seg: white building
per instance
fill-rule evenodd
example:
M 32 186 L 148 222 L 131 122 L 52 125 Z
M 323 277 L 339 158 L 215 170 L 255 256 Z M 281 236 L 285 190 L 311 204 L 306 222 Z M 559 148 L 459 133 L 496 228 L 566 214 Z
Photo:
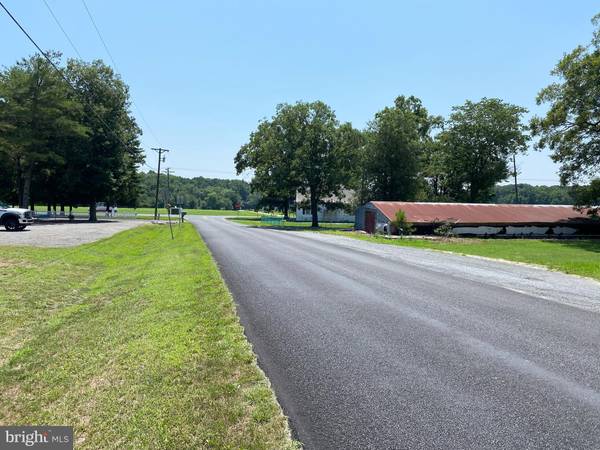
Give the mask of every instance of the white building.
M 351 205 L 355 195 L 353 190 L 344 189 L 340 197 L 335 196 L 331 196 L 321 199 L 318 208 L 318 218 L 319 222 L 343 222 L 354 223 L 355 219 L 355 215 Z M 310 209 L 310 199 L 297 191 L 296 196 L 296 221 L 311 221 L 312 217 Z

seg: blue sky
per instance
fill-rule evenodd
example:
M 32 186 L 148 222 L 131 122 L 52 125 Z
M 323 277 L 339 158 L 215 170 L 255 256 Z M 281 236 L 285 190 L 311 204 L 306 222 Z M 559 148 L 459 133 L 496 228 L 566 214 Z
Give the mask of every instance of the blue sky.
M 139 119 L 144 132 L 142 141 L 150 166 L 156 166 L 156 155 L 147 149 L 160 145 L 173 150 L 166 159 L 177 175 L 234 178 L 233 157 L 261 118 L 271 116 L 277 103 L 321 99 L 333 107 L 339 119 L 362 129 L 378 109 L 391 104 L 397 95 L 417 95 L 432 113 L 447 116 L 452 106 L 483 97 L 498 97 L 527 108 L 533 113 L 542 113 L 545 108 L 534 105 L 537 92 L 552 80 L 549 72 L 564 53 L 590 40 L 592 32 L 591 17 L 600 11 L 597 1 L 502 0 L 406 1 L 194 1 L 86 0 L 125 81 L 130 85 L 132 96 L 154 133 Z M 44 49 L 61 50 L 68 58 L 76 55 L 41 0 L 3 0 L 7 6 Z M 46 0 L 84 58 L 109 60 L 80 0 Z M 35 50 L 4 13 L 0 17 L 0 65 L 7 66 Z M 552 184 L 557 181 L 556 168 L 546 153 L 533 152 L 519 160 L 522 181 L 534 184 Z

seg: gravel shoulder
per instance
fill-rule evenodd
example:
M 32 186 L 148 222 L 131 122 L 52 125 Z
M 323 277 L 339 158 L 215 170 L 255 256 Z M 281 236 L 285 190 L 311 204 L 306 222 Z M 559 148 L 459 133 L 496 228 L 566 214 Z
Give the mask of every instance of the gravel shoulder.
M 351 250 L 363 252 L 384 258 L 393 262 L 404 263 L 426 270 L 450 276 L 458 282 L 464 280 L 479 282 L 535 297 L 544 299 L 600 313 L 600 282 L 589 278 L 566 274 L 542 267 L 528 264 L 477 256 L 457 254 L 445 251 L 430 250 L 371 243 L 341 236 L 307 232 L 300 236 L 316 243 L 336 245 Z
M 145 221 L 127 220 L 125 221 L 106 221 L 94 223 L 37 223 L 20 232 L 7 232 L 2 228 L 0 231 L 0 245 L 30 246 L 41 247 L 66 247 L 75 246 L 109 237 L 119 232 L 142 225 L 147 224 Z

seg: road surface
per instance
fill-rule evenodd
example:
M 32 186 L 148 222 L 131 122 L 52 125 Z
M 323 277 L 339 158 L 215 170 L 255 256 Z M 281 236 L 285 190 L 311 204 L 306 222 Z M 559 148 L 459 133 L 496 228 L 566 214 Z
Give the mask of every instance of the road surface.
M 307 449 L 544 448 L 600 448 L 600 283 L 529 267 L 424 250 L 379 245 L 330 235 L 242 227 L 218 217 L 193 217 L 188 218 L 196 226 L 211 250 L 234 297 L 244 328 L 291 424 L 294 433 Z

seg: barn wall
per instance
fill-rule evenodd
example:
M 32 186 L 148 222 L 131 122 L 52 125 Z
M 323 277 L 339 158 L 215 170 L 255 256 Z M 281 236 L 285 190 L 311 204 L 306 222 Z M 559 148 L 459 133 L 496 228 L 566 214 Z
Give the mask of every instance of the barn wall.
M 371 203 L 368 203 L 363 206 L 357 208 L 355 216 L 355 230 L 365 230 L 365 214 L 367 210 L 372 210 L 376 212 L 376 228 L 377 232 L 384 233 L 384 227 L 389 226 L 390 220 L 377 208 Z

